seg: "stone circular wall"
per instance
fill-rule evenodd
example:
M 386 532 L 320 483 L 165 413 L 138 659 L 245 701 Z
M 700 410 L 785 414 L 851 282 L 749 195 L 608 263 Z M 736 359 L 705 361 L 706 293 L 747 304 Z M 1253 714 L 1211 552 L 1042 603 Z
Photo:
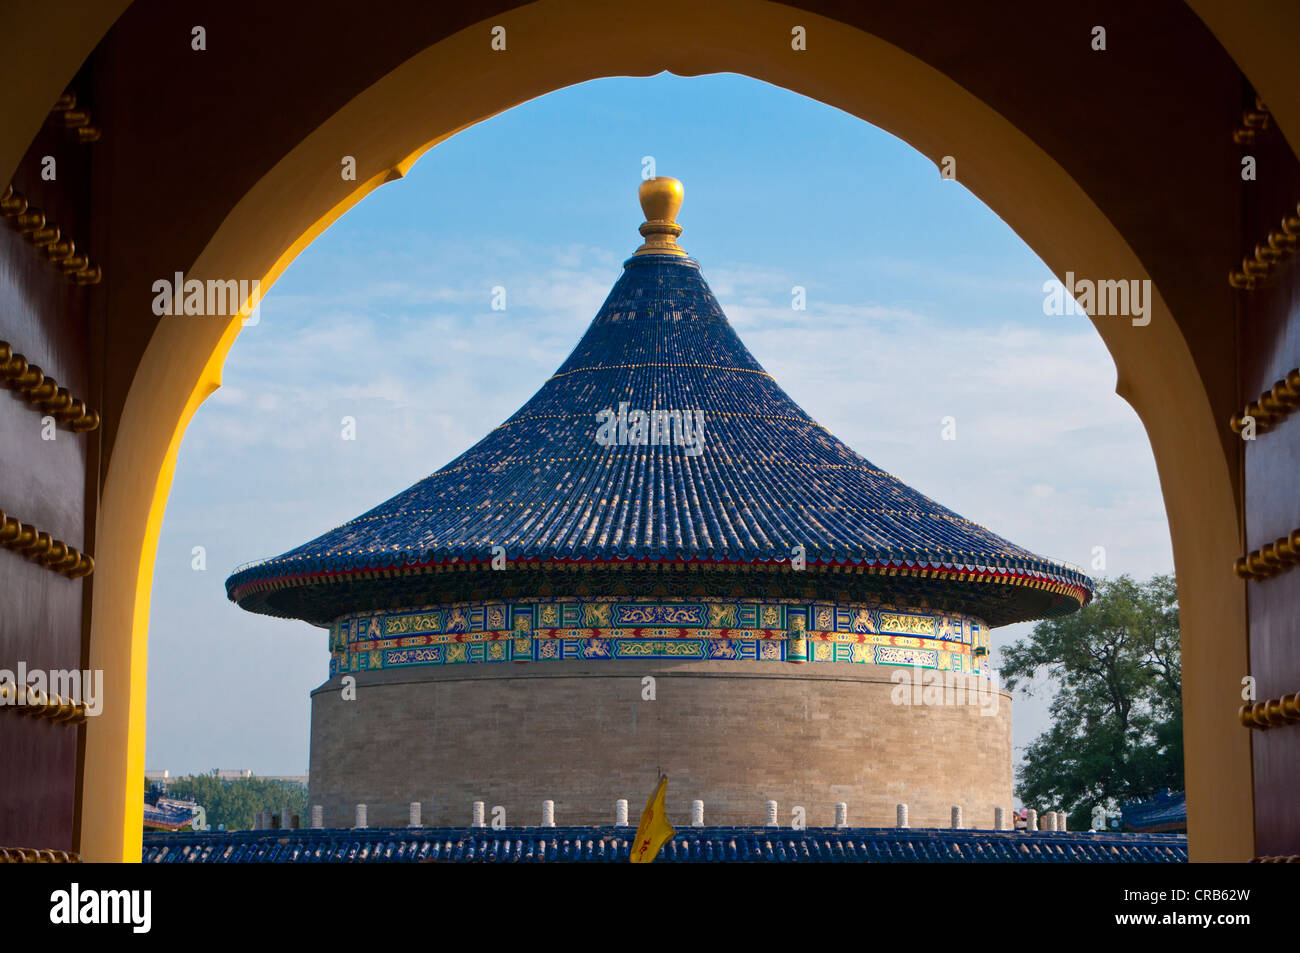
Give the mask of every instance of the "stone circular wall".
M 832 826 L 835 801 L 846 801 L 852 826 L 893 826 L 897 802 L 908 803 L 912 827 L 947 827 L 952 805 L 962 805 L 966 827 L 990 828 L 995 807 L 1012 808 L 1011 697 L 1003 691 L 957 694 L 952 683 L 974 684 L 974 680 L 941 672 L 836 662 L 802 665 L 779 662 L 570 661 L 512 665 L 416 666 L 355 673 L 355 700 L 345 700 L 340 675 L 313 691 L 309 801 L 323 806 L 326 827 L 351 827 L 356 803 L 367 804 L 369 826 L 405 826 L 410 801 L 422 801 L 424 825 L 467 826 L 475 800 L 502 807 L 509 825 L 538 825 L 543 799 L 554 800 L 557 825 L 613 824 L 615 799 L 626 797 L 634 826 L 661 770 L 669 776 L 668 813 L 675 826 L 688 826 L 692 799 L 703 799 L 709 825 L 763 824 L 765 801 L 777 800 L 781 826 L 790 826 L 794 805 L 804 807 L 808 826 Z M 645 676 L 653 676 L 653 700 L 646 699 Z M 938 684 L 912 686 L 923 677 Z

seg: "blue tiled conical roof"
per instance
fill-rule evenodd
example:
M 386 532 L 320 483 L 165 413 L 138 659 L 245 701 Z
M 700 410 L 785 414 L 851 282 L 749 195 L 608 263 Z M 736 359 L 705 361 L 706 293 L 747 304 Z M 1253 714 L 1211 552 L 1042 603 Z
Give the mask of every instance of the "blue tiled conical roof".
M 589 328 L 567 360 L 522 408 L 471 448 L 427 478 L 362 515 L 279 557 L 243 568 L 226 581 L 230 598 L 249 610 L 325 623 L 346 612 L 437 602 L 452 593 L 465 598 L 505 585 L 520 595 L 536 584 L 555 594 L 584 582 L 597 568 L 639 566 L 675 573 L 657 580 L 660 592 L 694 584 L 681 572 L 730 572 L 731 591 L 744 590 L 747 578 L 784 571 L 800 595 L 811 590 L 898 599 L 919 594 L 932 603 L 979 614 L 993 625 L 1073 611 L 1090 598 L 1091 581 L 1079 572 L 1020 548 L 911 489 L 840 442 L 795 404 L 739 340 L 694 261 L 681 254 L 643 250 L 631 259 Z M 639 446 L 636 411 L 680 412 L 687 421 L 702 421 L 702 441 Z M 521 573 L 486 572 L 495 552 Z M 808 569 L 789 572 L 801 546 Z M 600 424 L 626 416 L 627 428 Z

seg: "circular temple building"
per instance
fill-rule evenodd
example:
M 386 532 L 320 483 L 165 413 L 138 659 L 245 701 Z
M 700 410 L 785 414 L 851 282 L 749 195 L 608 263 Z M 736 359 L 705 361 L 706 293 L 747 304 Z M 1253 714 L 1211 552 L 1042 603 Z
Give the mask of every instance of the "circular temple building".
M 706 824 L 762 824 L 765 801 L 778 801 L 783 826 L 803 806 L 809 826 L 831 825 L 835 802 L 846 802 L 853 826 L 892 826 L 897 802 L 908 803 L 912 827 L 948 827 L 952 805 L 963 806 L 967 827 L 990 827 L 995 807 L 1012 807 L 1011 699 L 986 676 L 990 627 L 1073 612 L 1091 598 L 1091 581 L 1082 573 L 1024 550 L 916 492 L 854 452 L 799 408 L 740 342 L 694 261 L 677 244 L 681 183 L 661 176 L 641 184 L 642 243 L 571 355 L 519 411 L 439 471 L 355 519 L 277 558 L 244 567 L 227 581 L 228 597 L 249 611 L 310 622 L 329 630 L 330 678 L 313 692 L 309 795 L 329 826 L 351 826 L 355 804 L 365 803 L 371 826 L 405 826 L 411 801 L 424 803 L 424 824 L 466 825 L 474 801 L 504 808 L 506 824 L 536 824 L 549 798 L 558 824 L 609 824 L 618 798 L 630 800 L 633 820 L 662 772 L 669 776 L 669 818 L 685 825 L 692 799 L 704 801 Z

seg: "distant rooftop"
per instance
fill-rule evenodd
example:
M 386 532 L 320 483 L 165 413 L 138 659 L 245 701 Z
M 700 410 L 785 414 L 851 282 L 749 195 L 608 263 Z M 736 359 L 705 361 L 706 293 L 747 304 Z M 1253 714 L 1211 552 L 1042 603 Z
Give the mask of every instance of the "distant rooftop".
M 1185 831 L 1187 826 L 1186 797 L 1184 792 L 1172 792 L 1167 788 L 1147 800 L 1128 803 L 1122 806 L 1122 826 L 1124 830 L 1145 833 Z
M 216 769 L 216 777 L 221 780 L 234 780 L 247 779 L 272 780 L 306 784 L 310 775 L 256 775 L 249 769 Z M 199 772 L 195 774 L 173 774 L 167 769 L 146 769 L 145 774 L 146 779 L 153 781 L 174 781 L 182 779 L 203 776 L 209 776 L 211 772 Z

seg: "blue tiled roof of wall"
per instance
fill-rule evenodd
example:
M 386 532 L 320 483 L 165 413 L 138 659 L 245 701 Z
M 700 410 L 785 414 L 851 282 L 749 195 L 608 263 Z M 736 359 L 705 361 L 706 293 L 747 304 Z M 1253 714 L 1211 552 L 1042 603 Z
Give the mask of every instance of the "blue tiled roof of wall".
M 1132 834 L 863 828 L 790 830 L 786 829 L 716 827 L 680 830 L 664 847 L 656 862 L 889 863 L 893 862 L 1044 863 L 1109 862 L 1132 863 L 1180 863 L 1188 861 L 1185 835 Z M 596 828 L 518 828 L 504 829 L 448 828 L 343 829 L 239 832 L 220 834 L 145 834 L 143 860 L 148 863 L 278 863 L 411 862 L 626 862 L 633 828 Z

